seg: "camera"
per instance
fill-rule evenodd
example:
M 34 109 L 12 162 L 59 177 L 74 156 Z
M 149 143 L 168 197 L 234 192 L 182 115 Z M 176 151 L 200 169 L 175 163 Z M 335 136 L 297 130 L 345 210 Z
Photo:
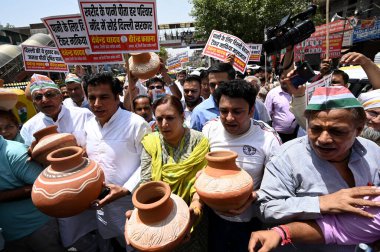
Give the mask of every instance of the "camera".
M 309 18 L 316 14 L 317 5 L 310 5 L 306 11 L 300 13 L 293 17 L 289 14 L 283 18 L 277 26 L 267 28 L 265 33 L 267 38 L 263 44 L 263 50 L 269 54 L 272 54 L 290 45 L 294 45 L 310 37 L 311 34 L 315 32 L 315 27 L 313 22 Z

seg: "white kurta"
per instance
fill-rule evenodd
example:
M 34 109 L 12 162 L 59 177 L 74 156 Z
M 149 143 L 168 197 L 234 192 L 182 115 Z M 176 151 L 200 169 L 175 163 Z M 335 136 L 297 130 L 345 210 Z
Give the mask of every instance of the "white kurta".
M 77 141 L 80 146 L 85 146 L 85 137 L 84 126 L 85 122 L 95 116 L 87 109 L 83 108 L 73 107 L 68 108 L 64 105 L 62 105 L 61 110 L 55 123 L 52 118 L 40 112 L 27 121 L 23 126 L 20 133 L 24 140 L 26 145 L 30 146 L 35 139 L 33 136 L 34 133 L 48 126 L 54 125 L 58 125 L 58 132 L 63 133 L 70 133 L 75 136 Z
M 55 123 L 52 118 L 40 112 L 33 117 L 24 124 L 20 132 L 24 140 L 26 145 L 30 146 L 34 139 L 33 134 L 37 131 L 49 126 L 54 125 L 58 126 L 58 132 L 63 133 L 70 133 L 74 135 L 77 141 L 80 146 L 85 146 L 85 135 L 84 126 L 85 122 L 95 116 L 88 110 L 89 109 L 73 107 L 68 108 L 63 104 L 57 119 Z M 96 215 L 94 210 L 89 209 L 82 213 L 69 218 L 58 218 L 60 232 L 63 245 L 66 247 L 70 246 L 80 238 L 91 231 L 97 229 Z
M 151 132 L 150 127 L 142 117 L 128 111 L 123 110 L 119 108 L 109 121 L 102 126 L 98 122 L 96 118 L 92 118 L 85 126 L 86 136 L 86 148 L 89 158 L 99 163 L 103 170 L 105 175 L 106 183 L 114 184 L 125 187 L 128 191 L 133 192 L 140 179 L 140 158 L 142 150 L 142 146 L 141 141 L 144 135 Z M 112 237 L 123 236 L 125 220 L 125 212 L 133 207 L 131 200 L 131 195 L 119 199 L 105 206 L 100 210 L 98 210 L 98 225 L 99 231 L 103 238 L 107 239 Z
M 267 163 L 276 150 L 280 147 L 281 141 L 274 129 L 261 121 L 258 121 L 251 119 L 250 129 L 245 133 L 241 135 L 231 135 L 225 130 L 219 118 L 214 120 L 210 121 L 203 127 L 202 133 L 209 139 L 210 151 L 225 150 L 230 150 L 236 152 L 238 155 L 236 162 L 237 166 L 245 170 L 252 178 L 254 182 L 254 190 L 258 190 L 260 186 L 264 171 L 265 164 Z M 221 215 L 219 216 L 230 221 L 239 222 L 249 222 L 254 215 L 254 208 L 251 207 L 241 214 L 233 217 L 229 217 Z

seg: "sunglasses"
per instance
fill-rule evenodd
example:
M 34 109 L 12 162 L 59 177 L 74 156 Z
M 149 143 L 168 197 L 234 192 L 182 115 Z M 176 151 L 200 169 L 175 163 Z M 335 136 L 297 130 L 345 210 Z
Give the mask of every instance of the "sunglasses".
M 38 94 L 33 97 L 34 100 L 37 101 L 41 101 L 43 98 L 44 97 L 47 99 L 52 99 L 58 96 L 60 94 L 56 92 L 47 92 L 43 94 Z
M 163 89 L 163 86 L 149 86 L 150 91 L 151 90 L 156 89 Z

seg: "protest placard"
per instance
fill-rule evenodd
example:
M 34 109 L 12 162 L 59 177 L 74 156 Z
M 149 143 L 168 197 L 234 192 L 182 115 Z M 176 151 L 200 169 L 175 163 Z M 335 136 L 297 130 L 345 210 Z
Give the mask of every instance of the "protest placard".
M 294 46 L 294 61 L 296 62 L 304 60 L 304 55 L 313 54 L 320 54 L 320 58 L 322 59 L 326 57 L 326 39 L 324 35 L 319 37 L 311 37 L 300 43 Z M 329 58 L 339 58 L 341 55 L 341 51 L 343 38 L 341 34 L 329 34 Z
M 90 64 L 124 63 L 123 56 L 121 53 L 115 54 L 92 54 L 88 44 L 85 27 L 81 15 L 77 14 L 75 15 L 71 15 L 57 16 L 42 18 L 42 20 L 52 36 L 64 60 L 68 64 L 81 64 L 92 65 Z
M 169 71 L 171 71 L 175 70 L 179 68 L 181 68 L 181 64 L 180 57 L 179 59 L 176 55 L 176 57 L 169 58 L 167 61 L 167 66 Z
M 316 88 L 321 87 L 326 87 L 331 85 L 332 79 L 332 73 L 330 74 L 323 77 L 323 78 L 312 83 L 307 83 L 305 93 L 306 91 L 306 99 L 307 104 L 308 104 L 312 96 L 312 95 Z
M 185 63 L 189 62 L 189 58 L 187 50 L 186 52 L 182 52 L 178 54 L 177 55 L 177 56 L 180 60 L 181 63 Z
M 262 44 L 246 44 L 250 47 L 251 51 L 251 54 L 249 60 L 250 61 L 260 61 L 260 59 L 262 48 Z
M 90 46 L 91 51 L 95 53 L 119 53 L 159 51 L 158 28 L 156 10 L 156 0 L 146 0 L 142 1 L 136 0 L 130 0 L 126 1 L 120 0 L 93 0 L 89 1 L 83 0 L 78 0 L 81 13 L 86 28 L 86 32 Z
M 59 48 L 34 46 L 22 45 L 22 53 L 25 71 L 30 71 L 37 72 L 35 71 L 50 72 L 68 72 L 68 67 L 61 56 L 58 49 Z
M 241 39 L 229 34 L 215 30 L 213 30 L 204 49 L 202 54 L 208 56 L 218 59 L 218 60 L 225 61 L 227 57 L 227 53 L 234 54 L 235 56 L 234 64 L 233 65 L 236 70 L 242 73 L 244 73 L 247 64 L 250 56 L 251 51 L 248 45 L 244 43 Z

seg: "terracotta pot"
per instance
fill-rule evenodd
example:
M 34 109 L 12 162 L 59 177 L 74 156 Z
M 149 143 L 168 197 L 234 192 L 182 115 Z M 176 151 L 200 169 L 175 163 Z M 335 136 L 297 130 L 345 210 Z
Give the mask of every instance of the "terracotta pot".
M 32 200 L 35 206 L 41 211 L 49 216 L 58 217 L 69 217 L 80 213 L 91 207 L 91 201 L 96 200 L 102 190 L 104 179 L 104 174 L 101 168 L 98 164 L 91 160 L 82 156 L 83 152 L 82 148 L 76 146 L 72 146 L 59 149 L 52 152 L 48 155 L 48 160 L 51 164 L 40 174 L 34 183 L 32 190 Z
M 33 134 L 36 140 L 36 142 L 32 144 L 31 149 L 32 147 L 31 155 L 32 159 L 46 167 L 50 164 L 47 159 L 48 154 L 55 150 L 63 147 L 72 146 L 78 146 L 74 135 L 67 133 L 58 133 L 56 124 L 45 128 Z
M 190 216 L 187 204 L 183 199 L 176 195 L 171 193 L 169 185 L 163 182 L 148 182 L 139 187 L 135 192 L 132 199 L 135 208 L 127 224 L 127 236 L 133 247 L 140 251 L 171 251 L 182 242 L 189 224 Z
M 4 110 L 6 111 L 10 110 L 16 105 L 18 98 L 17 94 L 11 91 L 4 88 L 0 88 L 0 110 Z
M 207 153 L 206 157 L 208 164 L 204 171 L 197 179 L 195 183 L 195 187 L 200 197 L 208 206 L 217 211 L 225 212 L 226 211 L 237 209 L 243 206 L 248 199 L 253 190 L 253 181 L 250 175 L 236 165 L 235 161 L 238 155 L 234 152 L 230 151 L 215 151 Z
M 129 59 L 129 68 L 132 75 L 140 79 L 147 79 L 151 78 L 155 76 L 159 70 L 160 66 L 160 60 L 158 55 L 152 52 L 148 52 L 150 53 L 137 53 L 135 54 L 131 53 L 131 57 Z

